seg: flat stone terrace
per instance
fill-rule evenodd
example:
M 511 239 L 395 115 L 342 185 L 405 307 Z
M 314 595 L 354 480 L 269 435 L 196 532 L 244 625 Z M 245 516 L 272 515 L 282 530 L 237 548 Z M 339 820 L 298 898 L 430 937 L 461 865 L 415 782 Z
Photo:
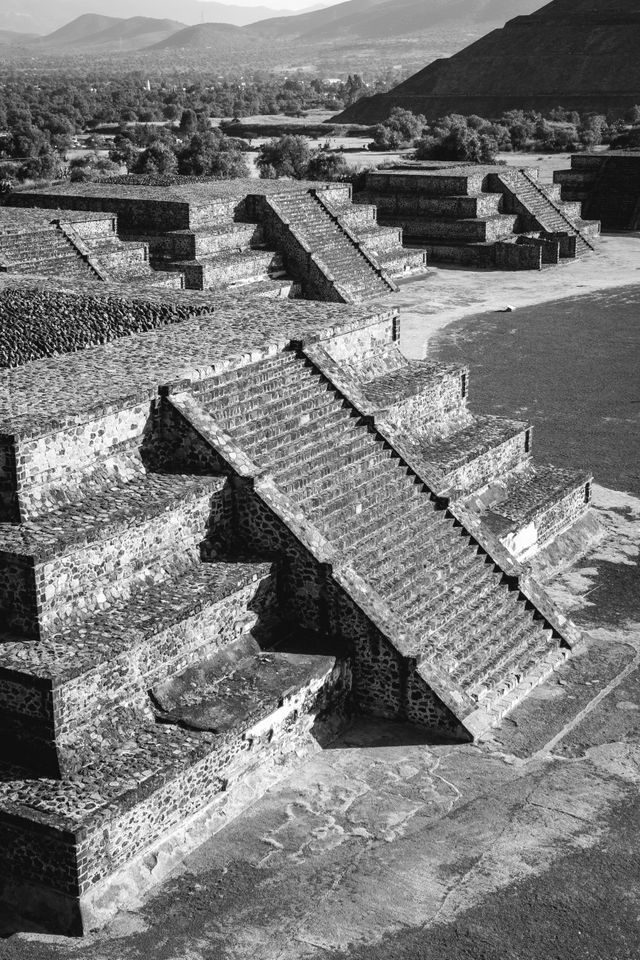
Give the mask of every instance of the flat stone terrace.
M 88 412 L 105 412 L 124 403 L 155 396 L 160 385 L 201 379 L 253 355 L 281 348 L 293 339 L 313 342 L 343 331 L 354 330 L 395 315 L 396 310 L 374 306 L 359 307 L 299 301 L 252 301 L 230 295 L 213 297 L 205 292 L 190 295 L 189 303 L 196 316 L 176 322 L 167 321 L 166 326 L 66 355 L 42 359 L 0 371 L 0 433 L 4 436 L 36 436 L 54 427 L 80 422 Z M 185 306 L 185 291 L 144 291 L 138 296 L 125 297 L 124 290 L 118 304 L 125 302 L 129 312 L 147 311 L 149 304 Z M 96 293 L 95 288 L 89 293 L 57 292 L 57 309 L 69 312 L 98 304 L 109 310 L 110 296 Z M 44 283 L 31 286 L 32 297 L 47 296 L 55 289 Z
M 524 164 L 520 167 L 512 167 L 501 164 L 489 164 L 461 163 L 457 161 L 427 161 L 405 161 L 394 163 L 393 167 L 376 171 L 385 174 L 394 174 L 409 175 L 417 177 L 427 172 L 429 176 L 454 177 L 459 175 L 465 176 L 471 173 L 482 177 L 515 169 L 534 171 L 537 175 L 537 167 Z
M 187 203 L 197 206 L 219 199 L 231 199 L 237 197 L 239 201 L 248 195 L 262 195 L 281 194 L 288 191 L 293 193 L 335 186 L 330 183 L 314 181 L 296 181 L 248 179 L 222 180 L 205 180 L 194 182 L 189 178 L 151 178 L 151 182 L 129 179 L 125 182 L 103 181 L 91 183 L 63 183 L 44 188 L 37 188 L 15 192 L 14 196 L 57 195 L 61 197 L 93 197 L 103 199 L 107 206 L 109 199 L 120 200 L 124 199 Z
M 0 233 L 12 232 L 48 226 L 53 220 L 59 218 L 70 223 L 76 222 L 104 220 L 112 220 L 113 216 L 107 212 L 89 212 L 61 209 L 57 211 L 52 209 L 28 208 L 21 208 L 2 206 L 0 210 Z

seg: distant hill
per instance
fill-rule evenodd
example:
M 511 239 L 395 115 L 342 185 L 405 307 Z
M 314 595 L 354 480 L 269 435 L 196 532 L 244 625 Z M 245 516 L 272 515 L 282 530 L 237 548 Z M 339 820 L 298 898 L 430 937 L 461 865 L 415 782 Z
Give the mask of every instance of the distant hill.
M 176 21 L 142 17 L 124 19 L 94 15 L 84 15 L 49 35 L 41 39 L 40 44 L 48 49 L 60 50 L 69 48 L 100 51 L 139 50 L 161 42 L 184 28 L 184 24 Z
M 94 14 L 84 14 L 42 38 L 42 43 L 48 46 L 64 46 L 86 41 L 87 38 L 117 25 L 123 22 L 119 18 Z
M 494 117 L 508 109 L 519 108 L 547 110 L 559 105 L 570 109 L 620 112 L 640 101 L 640 0 L 553 0 L 534 13 L 514 18 L 503 29 L 495 30 L 448 59 L 437 60 L 386 94 L 359 101 L 334 119 L 339 122 L 374 123 L 386 119 L 395 105 L 435 118 L 450 113 L 475 114 Z
M 215 50 L 224 45 L 227 50 L 230 44 L 247 51 L 261 46 L 259 40 L 247 34 L 244 29 L 230 24 L 222 23 L 205 23 L 187 27 L 175 33 L 170 37 L 154 45 L 152 49 L 160 51 L 173 49 L 196 50 Z
M 254 8 L 209 0 L 3 0 L 0 4 L 0 29 L 24 33 L 47 34 L 84 15 L 89 11 L 93 14 L 123 19 L 142 17 L 176 20 L 188 25 L 196 24 L 205 21 L 225 22 L 237 25 L 244 25 L 260 19 L 282 15 L 287 12 L 278 8 L 278 0 Z
M 468 29 L 477 24 L 501 26 L 510 15 L 533 12 L 540 4 L 540 0 L 349 0 L 331 7 L 309 13 L 257 22 L 246 28 L 251 34 L 272 38 L 283 37 L 299 38 L 307 42 L 326 42 L 346 39 L 359 40 L 382 40 L 397 37 L 411 38 L 444 26 Z
M 97 14 L 89 13 L 77 18 L 39 41 L 39 47 L 51 51 L 75 50 L 92 51 L 103 53 L 111 51 L 143 50 L 152 45 L 161 42 L 184 28 L 184 24 L 174 20 L 158 20 L 152 17 L 131 17 L 125 20 L 118 17 L 104 17 Z

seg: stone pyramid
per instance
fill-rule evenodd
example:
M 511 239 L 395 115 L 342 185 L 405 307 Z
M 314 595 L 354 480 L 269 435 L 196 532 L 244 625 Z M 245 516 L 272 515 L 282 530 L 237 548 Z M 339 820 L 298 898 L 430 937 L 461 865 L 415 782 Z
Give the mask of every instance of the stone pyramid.
M 494 117 L 509 109 L 547 110 L 560 105 L 571 110 L 621 113 L 640 101 L 640 60 L 637 55 L 640 38 L 640 0 L 554 0 L 531 15 L 514 18 L 501 29 L 493 31 L 450 58 L 437 60 L 386 94 L 360 100 L 337 117 L 342 122 L 374 123 L 386 119 L 393 108 L 399 106 L 433 119 L 453 113 Z

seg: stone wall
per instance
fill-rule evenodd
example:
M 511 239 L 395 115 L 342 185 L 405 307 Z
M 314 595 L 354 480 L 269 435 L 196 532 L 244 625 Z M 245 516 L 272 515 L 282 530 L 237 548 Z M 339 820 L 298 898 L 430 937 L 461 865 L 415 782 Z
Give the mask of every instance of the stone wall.
M 498 269 L 505 270 L 521 270 L 525 269 L 538 270 L 542 269 L 543 255 L 542 246 L 516 243 L 497 243 L 495 247 L 495 264 Z
M 189 229 L 189 203 L 176 200 L 165 200 L 124 197 L 117 197 L 111 193 L 103 197 L 97 196 L 39 192 L 33 195 L 26 192 L 24 194 L 16 193 L 11 196 L 11 206 L 30 207 L 36 205 L 40 208 L 58 210 L 62 206 L 67 210 L 111 213 L 117 216 L 120 230 L 125 233 L 150 233 L 174 230 Z

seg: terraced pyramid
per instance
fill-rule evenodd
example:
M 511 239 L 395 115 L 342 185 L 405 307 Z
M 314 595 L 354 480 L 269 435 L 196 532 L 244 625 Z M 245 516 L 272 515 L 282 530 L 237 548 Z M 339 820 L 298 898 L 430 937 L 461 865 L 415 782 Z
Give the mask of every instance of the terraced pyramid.
M 250 312 L 243 298 L 226 298 L 223 309 L 69 354 L 34 361 L 0 373 L 0 614 L 0 897 L 58 931 L 79 933 L 101 922 L 132 882 L 145 888 L 160 878 L 154 866 L 203 841 L 309 753 L 334 739 L 353 711 L 412 723 L 455 742 L 482 735 L 568 656 L 581 637 L 533 579 L 527 560 L 584 517 L 590 502 L 591 477 L 533 464 L 531 428 L 526 423 L 475 415 L 467 407 L 469 370 L 406 360 L 399 349 L 399 320 L 395 311 L 324 305 L 263 303 Z

